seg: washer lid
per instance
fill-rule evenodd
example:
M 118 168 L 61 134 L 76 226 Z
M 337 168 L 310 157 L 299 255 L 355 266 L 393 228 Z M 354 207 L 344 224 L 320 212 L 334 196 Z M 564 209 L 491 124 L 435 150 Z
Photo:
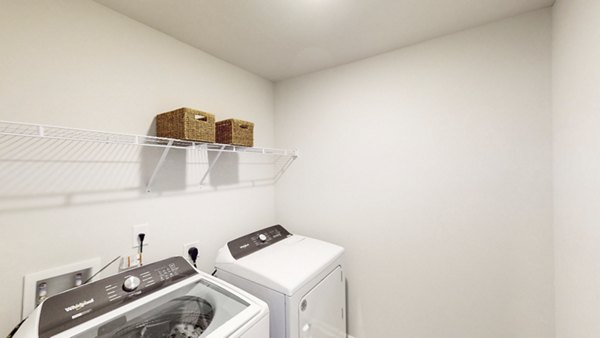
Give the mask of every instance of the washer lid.
M 291 296 L 302 286 L 312 279 L 342 256 L 344 251 L 342 247 L 322 241 L 298 235 L 294 235 L 239 259 L 234 259 L 226 245 L 219 252 L 216 263 L 216 268 L 252 281 L 281 293 Z
M 234 322 L 237 317 L 247 317 L 251 304 L 238 296 L 206 279 L 197 279 L 190 283 L 167 293 L 147 303 L 131 309 L 123 309 L 110 318 L 88 328 L 77 334 L 76 338 L 110 337 L 115 338 L 148 337 L 184 337 L 188 338 L 217 337 L 224 337 L 223 333 L 231 334 L 237 328 L 239 324 L 228 325 L 233 327 L 227 328 L 228 324 Z
M 25 322 L 15 337 L 26 337 L 55 338 L 72 337 L 82 338 L 103 336 L 118 337 L 163 336 L 177 337 L 185 335 L 187 337 L 229 337 L 250 321 L 268 313 L 266 305 L 261 301 L 211 276 L 196 270 L 182 257 L 173 257 L 168 259 L 147 265 L 69 290 L 49 298 L 40 305 Z M 139 280 L 139 283 L 127 284 L 130 279 Z

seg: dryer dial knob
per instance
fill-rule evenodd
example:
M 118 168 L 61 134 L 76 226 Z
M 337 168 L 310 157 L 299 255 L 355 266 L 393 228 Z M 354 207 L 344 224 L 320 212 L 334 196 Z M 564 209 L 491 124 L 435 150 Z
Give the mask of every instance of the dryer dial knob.
M 135 290 L 140 286 L 141 282 L 139 278 L 135 276 L 130 276 L 125 279 L 125 280 L 122 287 L 124 291 L 130 292 Z
M 267 236 L 264 234 L 260 234 L 258 237 L 258 238 L 261 242 L 265 242 L 267 240 Z

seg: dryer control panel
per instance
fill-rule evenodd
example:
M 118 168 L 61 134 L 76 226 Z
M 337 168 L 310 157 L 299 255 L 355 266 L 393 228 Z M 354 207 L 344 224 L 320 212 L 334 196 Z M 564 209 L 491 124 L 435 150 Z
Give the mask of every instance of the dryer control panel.
M 227 243 L 228 248 L 234 259 L 239 259 L 282 240 L 293 235 L 280 225 L 274 225 L 238 238 Z
M 199 273 L 182 257 L 173 257 L 171 258 L 137 268 L 88 284 L 83 285 L 49 298 L 42 304 L 39 327 L 39 338 L 50 337 L 133 301 L 137 300 L 160 289 Z

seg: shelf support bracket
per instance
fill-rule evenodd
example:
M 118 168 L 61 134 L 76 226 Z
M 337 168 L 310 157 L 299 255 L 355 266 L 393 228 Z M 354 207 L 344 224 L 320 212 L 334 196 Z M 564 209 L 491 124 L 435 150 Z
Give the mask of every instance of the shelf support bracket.
M 172 146 L 174 140 L 172 139 L 171 139 L 163 151 L 161 156 L 147 184 L 146 189 L 147 192 L 151 192 L 151 187 L 155 180 L 157 174 L 163 165 L 166 158 Z
M 273 181 L 273 184 L 277 183 L 278 181 L 283 175 L 291 165 L 293 162 L 297 157 L 296 155 L 292 156 L 291 156 L 276 174 Z
M 202 186 L 204 182 L 213 168 L 214 168 L 214 166 L 217 162 L 222 154 L 225 147 L 225 145 L 222 145 L 215 158 L 212 162 L 213 163 L 209 163 L 208 167 L 199 184 L 201 186 Z M 208 153 L 207 151 L 207 155 L 208 157 Z

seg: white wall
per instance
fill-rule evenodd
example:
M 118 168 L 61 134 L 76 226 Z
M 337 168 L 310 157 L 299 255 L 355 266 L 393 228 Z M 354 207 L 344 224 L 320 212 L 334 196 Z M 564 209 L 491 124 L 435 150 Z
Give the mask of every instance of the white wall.
M 207 159 L 185 156 L 185 152 L 174 152 L 159 180 L 163 193 L 146 194 L 141 190 L 159 153 L 147 149 L 89 144 L 45 143 L 3 138 L 0 142 L 0 267 L 3 271 L 0 292 L 0 334 L 6 334 L 20 319 L 22 280 L 24 274 L 98 256 L 105 262 L 131 249 L 131 225 L 150 221 L 149 247 L 146 251 L 146 262 L 181 253 L 183 243 L 198 239 L 203 243 L 200 249 L 201 268 L 210 271 L 217 249 L 230 239 L 274 222 L 273 186 L 235 189 L 236 185 L 216 190 L 187 187 L 181 176 L 197 183 L 199 163 L 184 164 Z M 149 132 L 154 114 L 182 106 L 198 107 L 217 114 L 218 119 L 235 116 L 256 122 L 256 145 L 273 147 L 273 84 L 269 82 L 179 42 L 90 1 L 2 1 L 0 6 L 0 119 L 141 134 Z M 244 180 L 248 172 L 241 162 L 230 174 Z M 47 161 L 31 162 L 40 156 Z M 240 162 L 256 160 L 240 158 Z
M 600 322 L 597 317 L 600 312 L 600 239 L 600 162 L 599 158 L 600 134 L 600 1 L 558 0 L 553 10 L 553 107 L 554 129 L 554 177 L 556 288 L 556 330 L 558 338 L 583 338 L 600 336 Z
M 276 143 L 282 147 L 298 147 L 303 154 L 275 189 L 277 219 L 292 231 L 332 241 L 347 247 L 350 333 L 358 338 L 388 337 L 451 338 L 511 337 L 546 338 L 554 336 L 552 203 L 551 51 L 551 13 L 548 8 L 448 36 L 368 59 L 276 84 Z

